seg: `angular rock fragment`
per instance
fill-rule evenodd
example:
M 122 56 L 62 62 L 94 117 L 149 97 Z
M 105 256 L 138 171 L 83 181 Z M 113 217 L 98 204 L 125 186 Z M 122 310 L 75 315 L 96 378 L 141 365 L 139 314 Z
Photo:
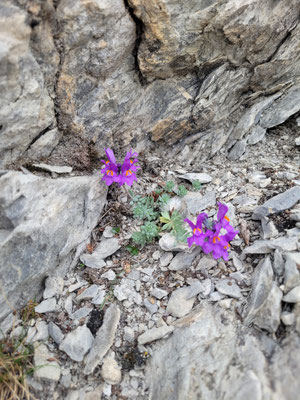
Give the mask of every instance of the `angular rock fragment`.
M 116 304 L 112 304 L 106 311 L 102 325 L 99 329 L 97 333 L 92 347 L 88 355 L 86 356 L 85 363 L 84 373 L 87 375 L 91 374 L 99 364 L 112 345 L 114 340 L 115 335 L 118 325 L 120 317 L 120 310 Z
M 216 284 L 216 287 L 219 293 L 238 299 L 242 298 L 243 297 L 240 290 L 239 286 L 232 280 L 228 279 L 221 279 L 223 280 L 219 280 Z
M 259 263 L 254 273 L 252 281 L 252 292 L 250 296 L 248 306 L 245 312 L 244 322 L 247 326 L 253 323 L 262 329 L 264 329 L 272 333 L 276 332 L 280 322 L 281 306 L 282 293 L 273 280 L 273 270 L 269 256 Z
M 169 270 L 174 271 L 178 271 L 186 269 L 190 267 L 191 267 L 193 261 L 200 252 L 200 248 L 198 246 L 191 254 L 183 252 L 176 255 L 172 260 L 168 267 Z
M 59 364 L 54 359 L 54 355 L 48 350 L 47 346 L 37 341 L 34 345 L 34 363 L 35 367 L 34 372 L 34 377 L 40 379 L 46 380 L 52 382 L 58 382 L 60 378 L 61 374 L 61 370 Z
M 79 326 L 73 331 L 67 334 L 60 344 L 59 349 L 64 352 L 73 360 L 78 362 L 82 361 L 86 353 L 89 351 L 93 344 L 94 338 L 89 329 L 85 326 Z
M 172 294 L 168 302 L 166 312 L 170 314 L 175 317 L 182 317 L 190 312 L 193 306 L 195 299 L 195 297 L 188 299 L 188 297 L 191 291 L 190 287 L 183 287 L 172 292 Z
M 174 326 L 169 326 L 165 325 L 167 326 L 162 326 L 158 328 L 153 328 L 145 332 L 138 337 L 138 343 L 141 344 L 146 344 L 160 339 L 164 337 L 168 334 L 174 331 Z
M 300 187 L 296 186 L 266 201 L 263 205 L 256 208 L 252 216 L 253 219 L 258 220 L 268 215 L 275 214 L 293 207 L 300 199 Z

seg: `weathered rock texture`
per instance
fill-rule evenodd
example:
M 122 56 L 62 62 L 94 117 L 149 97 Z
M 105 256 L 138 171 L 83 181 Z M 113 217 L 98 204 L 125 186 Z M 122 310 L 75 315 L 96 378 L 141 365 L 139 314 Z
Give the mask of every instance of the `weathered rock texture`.
M 29 299 L 33 299 L 41 289 L 41 284 L 45 277 L 51 274 L 62 274 L 77 258 L 85 246 L 91 231 L 97 223 L 106 199 L 106 187 L 100 183 L 99 176 L 67 178 L 53 180 L 12 171 L 3 174 L 0 178 L 0 320 L 11 310 L 26 304 Z
M 0 165 L 8 164 L 21 158 L 64 157 L 65 162 L 72 163 L 74 150 L 85 147 L 81 168 L 87 167 L 94 150 L 101 152 L 108 144 L 121 151 L 130 146 L 138 149 L 147 148 L 154 142 L 162 141 L 169 145 L 187 137 L 187 142 L 198 141 L 197 150 L 207 157 L 222 149 L 228 150 L 230 158 L 237 159 L 246 152 L 247 144 L 253 145 L 263 138 L 268 128 L 280 124 L 300 109 L 300 26 L 299 22 L 300 4 L 298 0 L 283 1 L 235 0 L 192 0 L 188 2 L 181 0 L 59 0 L 34 0 L 30 2 L 16 0 L 15 5 L 5 0 L 0 5 L 1 24 L 0 81 L 1 88 L 0 113 L 1 136 Z M 183 149 L 181 143 L 176 151 Z
M 242 326 L 233 313 L 225 311 L 217 307 L 204 303 L 189 316 L 176 323 L 177 327 L 170 338 L 153 353 L 147 373 L 150 390 L 149 399 L 172 400 L 187 399 L 192 400 L 196 399 L 225 400 L 235 399 L 239 400 L 246 399 L 261 400 L 271 399 L 278 400 L 283 399 L 290 400 L 298 396 L 299 384 L 297 377 L 299 372 L 299 365 L 296 352 L 300 344 L 299 337 L 293 333 L 279 347 L 271 338 L 253 331 Z

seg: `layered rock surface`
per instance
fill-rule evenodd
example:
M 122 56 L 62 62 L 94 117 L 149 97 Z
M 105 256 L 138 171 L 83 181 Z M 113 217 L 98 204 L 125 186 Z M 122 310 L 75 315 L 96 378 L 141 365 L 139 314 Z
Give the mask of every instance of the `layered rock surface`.
M 13 309 L 24 305 L 38 294 L 42 287 L 41 285 L 46 276 L 53 274 L 61 274 L 74 262 L 76 262 L 88 239 L 91 231 L 96 225 L 103 207 L 106 200 L 106 189 L 99 181 L 99 176 L 50 179 L 11 171 L 2 173 L 0 180 L 0 280 L 0 320 Z
M 21 158 L 47 158 L 58 148 L 53 158 L 63 154 L 70 164 L 72 143 L 79 147 L 84 142 L 87 148 L 102 152 L 104 146 L 110 145 L 122 151 L 130 145 L 138 149 L 150 148 L 152 142 L 164 141 L 168 145 L 190 136 L 189 140 L 198 142 L 197 151 L 205 158 L 224 148 L 232 159 L 239 159 L 247 150 L 247 144 L 253 145 L 263 138 L 268 128 L 279 125 L 300 109 L 300 53 L 298 44 L 300 36 L 299 16 L 300 6 L 298 1 L 282 2 L 266 1 L 263 5 L 257 0 L 240 3 L 234 0 L 218 1 L 190 1 L 188 7 L 183 0 L 173 1 L 117 0 L 100 2 L 95 0 L 33 1 L 29 3 L 18 0 L 19 8 L 7 1 L 1 3 L 2 32 L 1 71 L 2 100 L 0 107 L 2 141 L 0 146 L 1 164 L 8 164 Z M 183 151 L 180 144 L 177 151 Z

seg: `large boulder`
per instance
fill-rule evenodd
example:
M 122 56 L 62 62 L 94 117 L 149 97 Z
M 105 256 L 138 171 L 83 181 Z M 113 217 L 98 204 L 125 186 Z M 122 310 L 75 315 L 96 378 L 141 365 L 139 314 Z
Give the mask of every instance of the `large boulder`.
M 0 167 L 12 163 L 24 155 L 34 141 L 48 131 L 54 128 L 56 124 L 53 102 L 50 97 L 44 83 L 44 78 L 39 66 L 30 49 L 31 29 L 27 22 L 27 13 L 14 5 L 9 1 L 3 0 L 0 5 L 0 129 L 1 140 L 0 145 Z
M 242 400 L 246 399 L 257 400 L 283 399 L 290 400 L 297 398 L 300 387 L 298 376 L 300 369 L 297 359 L 300 349 L 300 341 L 298 336 L 291 334 L 280 347 L 273 339 L 266 335 L 244 327 L 233 313 L 207 303 L 204 303 L 190 315 L 183 318 L 176 323 L 177 327 L 171 336 L 160 346 L 155 350 L 149 364 L 147 372 L 147 378 L 150 389 L 149 399 L 172 400 L 194 400 L 199 399 L 220 400 Z
M 51 179 L 10 171 L 12 172 L 2 172 L 0 179 L 0 320 L 13 309 L 24 305 L 36 296 L 42 288 L 41 284 L 47 275 L 55 274 L 63 274 L 77 260 L 87 241 L 92 230 L 96 225 L 106 200 L 106 187 L 100 181 L 100 176 L 85 176 L 70 178 Z
M 19 0 L 24 9 L 19 8 L 7 0 L 1 3 L 0 83 L 2 96 L 0 102 L 0 130 L 2 137 L 0 148 L 0 166 L 12 162 L 23 156 L 32 159 L 51 157 L 56 162 L 61 157 L 74 166 L 74 147 L 86 147 L 87 158 L 109 146 L 124 152 L 129 146 L 139 150 L 149 149 L 155 142 L 164 142 L 166 146 L 179 142 L 177 150 L 181 151 L 182 139 L 198 142 L 193 151 L 201 153 L 201 158 L 209 157 L 224 148 L 233 160 L 240 158 L 247 150 L 247 145 L 253 145 L 263 138 L 269 128 L 281 124 L 300 109 L 300 48 L 299 1 L 249 0 L 242 2 L 234 0 L 191 0 L 188 4 L 182 0 L 88 0 L 62 0 L 58 2 L 33 0 L 29 3 Z M 89 165 L 89 160 L 84 160 L 83 169 Z

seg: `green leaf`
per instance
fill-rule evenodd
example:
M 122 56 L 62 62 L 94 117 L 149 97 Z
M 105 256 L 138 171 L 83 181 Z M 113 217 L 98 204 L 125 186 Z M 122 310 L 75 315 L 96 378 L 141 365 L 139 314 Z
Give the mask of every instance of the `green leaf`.
M 168 192 L 172 192 L 174 188 L 175 184 L 173 181 L 167 181 L 165 185 L 165 190 Z
M 135 256 L 139 254 L 139 249 L 135 246 L 131 245 L 127 245 L 129 246 L 126 246 L 126 248 L 132 256 Z
M 119 227 L 115 227 L 113 228 L 112 229 L 112 233 L 117 234 L 120 232 L 121 228 Z
M 192 181 L 192 186 L 194 191 L 196 191 L 200 190 L 202 186 L 199 180 L 196 180 Z

